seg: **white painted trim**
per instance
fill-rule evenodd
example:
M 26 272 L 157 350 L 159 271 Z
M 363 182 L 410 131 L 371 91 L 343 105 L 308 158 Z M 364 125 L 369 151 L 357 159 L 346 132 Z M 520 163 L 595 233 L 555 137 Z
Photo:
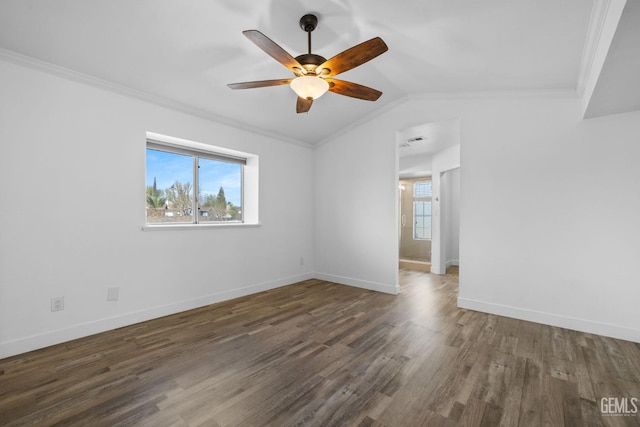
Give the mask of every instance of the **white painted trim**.
M 578 96 L 582 97 L 585 90 L 587 80 L 591 72 L 596 52 L 599 44 L 608 10 L 610 5 L 611 0 L 594 0 L 593 6 L 588 26 L 587 33 L 583 50 L 577 83 L 577 92 Z
M 200 223 L 196 224 L 190 223 L 167 223 L 149 224 L 142 226 L 142 231 L 167 231 L 190 230 L 216 229 L 233 228 L 258 228 L 262 224 L 258 223 L 226 222 L 221 222 L 217 223 Z
M 452 260 L 447 260 L 445 264 L 445 267 L 455 266 L 459 266 L 459 259 L 450 259 Z
M 112 82 L 24 55 L 8 50 L 0 48 L 0 59 L 16 64 L 57 76 L 65 79 L 84 84 L 150 103 L 162 107 L 167 108 L 234 128 L 260 135 L 306 148 L 313 148 L 312 144 L 294 139 L 282 134 L 269 131 L 260 127 L 248 125 L 230 118 L 218 115 L 211 112 L 143 91 L 131 88 Z
M 627 0 L 608 0 L 606 5 L 602 5 L 601 16 L 602 22 L 594 49 L 588 74 L 584 76 L 583 89 L 581 94 L 582 102 L 582 111 L 583 119 L 591 118 L 588 112 L 589 105 L 608 55 L 613 40 L 625 7 Z
M 568 90 L 556 89 L 552 90 L 546 89 L 533 89 L 531 90 L 499 90 L 489 91 L 467 92 L 446 92 L 418 93 L 409 95 L 406 99 L 410 101 L 419 100 L 449 100 L 472 99 L 530 99 L 543 98 L 564 99 L 566 98 L 571 99 L 580 98 L 575 90 Z
M 352 122 L 347 126 L 337 131 L 317 142 L 312 145 L 319 148 L 334 139 L 360 126 L 369 122 L 383 114 L 407 102 L 417 100 L 447 100 L 470 99 L 508 99 L 535 98 L 574 99 L 579 97 L 575 90 L 544 90 L 510 90 L 478 92 L 448 92 L 412 94 L 408 96 L 402 96 L 384 105 L 365 116 Z
M 149 308 L 138 311 L 76 325 L 70 327 L 0 343 L 0 359 L 80 338 L 126 326 L 174 314 L 220 302 L 284 286 L 314 278 L 313 274 L 307 273 L 299 275 L 273 280 L 204 296 L 171 304 Z
M 633 329 L 622 326 L 576 318 L 550 313 L 482 301 L 458 297 L 458 307 L 522 320 L 584 332 L 594 334 L 640 343 L 640 329 Z
M 331 282 L 364 289 L 395 295 L 399 294 L 400 290 L 398 285 L 393 286 L 393 285 L 384 284 L 357 279 L 323 273 L 315 272 L 314 278 Z

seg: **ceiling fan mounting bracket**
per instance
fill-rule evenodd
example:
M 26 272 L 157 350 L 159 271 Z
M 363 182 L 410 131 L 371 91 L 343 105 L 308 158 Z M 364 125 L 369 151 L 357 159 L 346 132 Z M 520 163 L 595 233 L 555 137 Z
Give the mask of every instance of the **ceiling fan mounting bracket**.
M 318 23 L 318 19 L 315 15 L 311 14 L 306 14 L 300 19 L 299 23 L 302 30 L 306 32 L 312 32 L 316 27 Z

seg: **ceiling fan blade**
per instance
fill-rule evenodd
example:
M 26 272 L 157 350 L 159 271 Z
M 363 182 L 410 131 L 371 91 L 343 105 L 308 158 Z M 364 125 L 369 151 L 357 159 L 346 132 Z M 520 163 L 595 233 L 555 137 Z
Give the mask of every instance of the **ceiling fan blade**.
M 363 64 L 387 51 L 388 47 L 380 37 L 376 37 L 346 50 L 336 55 L 317 67 L 316 73 L 322 75 L 333 76 L 344 72 Z
M 265 87 L 284 85 L 289 84 L 292 79 L 278 79 L 276 80 L 272 80 L 256 81 L 236 83 L 228 84 L 231 89 L 245 89 Z
M 303 68 L 301 64 L 292 56 L 281 47 L 258 30 L 247 30 L 242 33 L 266 53 L 288 68 L 297 75 L 301 74 Z
M 309 111 L 313 102 L 313 99 L 307 99 L 300 97 L 297 98 L 296 108 L 296 112 L 299 113 L 304 113 Z
M 330 86 L 329 91 L 342 95 L 369 101 L 376 101 L 383 93 L 373 88 L 346 81 L 334 79 L 326 79 Z

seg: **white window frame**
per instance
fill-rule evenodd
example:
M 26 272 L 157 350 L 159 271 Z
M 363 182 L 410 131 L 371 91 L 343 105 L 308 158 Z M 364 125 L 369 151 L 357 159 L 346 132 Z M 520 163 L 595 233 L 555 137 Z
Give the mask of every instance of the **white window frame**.
M 144 226 L 142 227 L 144 231 L 217 228 L 221 227 L 225 228 L 259 226 L 258 205 L 258 196 L 259 156 L 226 148 L 187 140 L 155 133 L 147 132 L 145 146 L 145 168 L 146 166 L 146 148 L 157 149 L 178 154 L 185 154 L 204 158 L 231 161 L 244 164 L 242 176 L 242 222 L 167 223 L 147 223 L 146 212 L 143 213 Z M 197 177 L 194 177 L 194 218 L 198 217 L 197 202 Z M 195 171 L 197 158 L 194 157 L 194 175 L 198 175 Z M 146 194 L 146 184 L 144 194 Z

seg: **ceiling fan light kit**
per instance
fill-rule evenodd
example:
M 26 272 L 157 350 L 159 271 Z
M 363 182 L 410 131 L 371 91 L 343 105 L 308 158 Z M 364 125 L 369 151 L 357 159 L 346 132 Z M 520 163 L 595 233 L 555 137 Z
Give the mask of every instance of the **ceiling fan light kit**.
M 328 91 L 330 87 L 326 80 L 316 76 L 311 76 L 305 75 L 293 79 L 290 84 L 291 89 L 300 97 L 309 100 L 314 100 L 318 98 Z
M 319 98 L 328 91 L 342 95 L 365 100 L 376 101 L 383 93 L 379 91 L 359 84 L 332 78 L 334 76 L 354 68 L 386 52 L 388 48 L 382 39 L 377 37 L 350 48 L 336 55 L 328 60 L 311 52 L 311 32 L 316 28 L 318 21 L 316 15 L 306 14 L 300 20 L 300 28 L 308 34 L 308 53 L 293 57 L 276 43 L 257 30 L 249 30 L 243 31 L 244 35 L 265 52 L 289 69 L 295 76 L 295 78 L 234 83 L 227 85 L 232 89 L 244 89 L 274 86 L 289 84 L 291 88 L 297 95 L 296 109 L 297 113 L 308 112 L 314 100 Z

